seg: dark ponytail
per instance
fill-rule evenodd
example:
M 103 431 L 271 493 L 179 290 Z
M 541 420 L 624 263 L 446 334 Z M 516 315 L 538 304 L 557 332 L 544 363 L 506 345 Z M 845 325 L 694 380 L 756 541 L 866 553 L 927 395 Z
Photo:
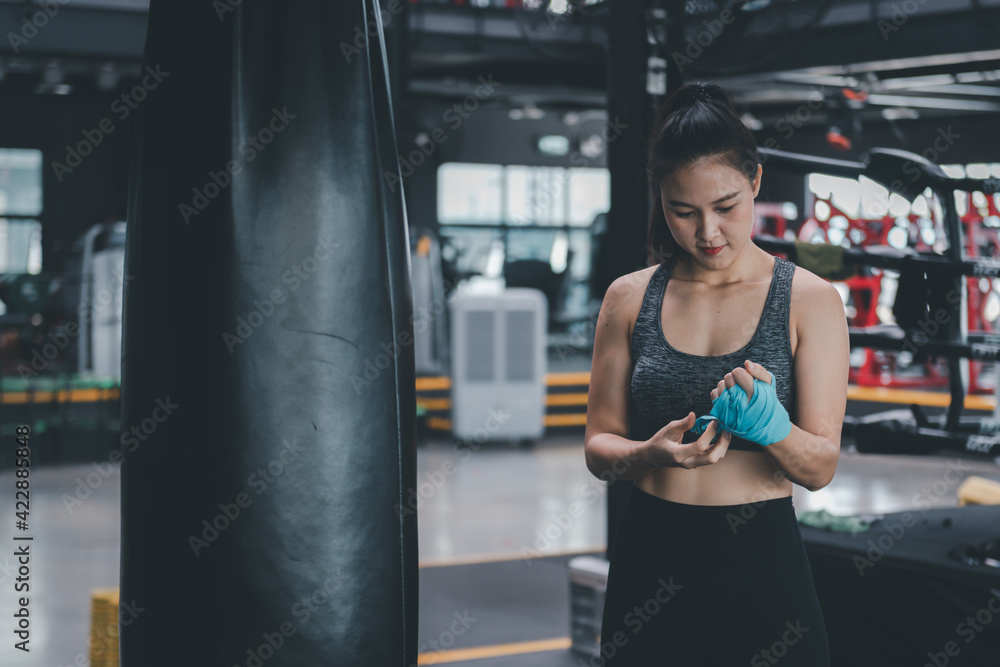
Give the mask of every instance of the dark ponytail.
M 676 242 L 668 227 L 664 216 L 660 192 L 660 184 L 665 175 L 704 156 L 716 158 L 740 171 L 753 183 L 760 161 L 756 143 L 751 132 L 740 118 L 731 96 L 721 86 L 703 81 L 687 82 L 674 91 L 659 107 L 648 137 L 645 171 L 651 191 L 653 204 L 649 222 L 647 244 L 647 262 L 651 265 L 663 262 L 676 253 L 687 254 Z

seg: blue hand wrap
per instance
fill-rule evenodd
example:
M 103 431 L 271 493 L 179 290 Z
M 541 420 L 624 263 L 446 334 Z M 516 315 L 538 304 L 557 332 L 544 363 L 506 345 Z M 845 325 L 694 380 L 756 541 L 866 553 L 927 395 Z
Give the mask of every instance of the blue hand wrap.
M 715 438 L 724 430 L 761 445 L 765 446 L 784 439 L 790 434 L 792 425 L 787 411 L 777 398 L 773 383 L 767 383 L 755 378 L 753 384 L 753 397 L 748 401 L 746 392 L 737 384 L 726 389 L 720 396 L 713 400 L 713 407 L 710 414 L 698 417 L 691 430 L 698 434 L 703 433 L 710 422 L 717 419 L 719 423 L 719 430 Z

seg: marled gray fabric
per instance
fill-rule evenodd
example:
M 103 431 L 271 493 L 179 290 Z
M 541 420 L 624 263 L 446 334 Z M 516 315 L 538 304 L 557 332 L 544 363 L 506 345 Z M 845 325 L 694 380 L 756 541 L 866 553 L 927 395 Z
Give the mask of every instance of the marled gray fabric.
M 632 336 L 631 346 L 633 366 L 630 383 L 631 400 L 629 440 L 646 441 L 669 422 L 682 418 L 692 409 L 697 417 L 709 414 L 712 407 L 710 392 L 725 375 L 748 359 L 763 366 L 775 376 L 779 401 L 786 409 L 793 423 L 797 420 L 793 374 L 793 362 L 789 334 L 789 308 L 791 284 L 795 266 L 793 262 L 777 257 L 766 303 L 753 337 L 743 349 L 722 356 L 708 357 L 688 354 L 675 349 L 666 342 L 659 321 L 667 281 L 680 255 L 675 255 L 658 266 L 649 282 Z M 729 449 L 762 452 L 762 446 L 733 435 Z M 696 440 L 699 436 L 690 430 L 682 436 L 685 443 Z

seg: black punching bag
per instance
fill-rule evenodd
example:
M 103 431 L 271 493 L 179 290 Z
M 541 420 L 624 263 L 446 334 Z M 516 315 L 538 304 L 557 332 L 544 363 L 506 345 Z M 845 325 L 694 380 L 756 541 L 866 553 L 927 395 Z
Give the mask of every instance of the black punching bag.
M 376 1 L 276 0 L 152 0 L 135 126 L 128 213 L 122 373 L 121 660 L 123 667 L 232 666 L 400 666 L 417 663 L 417 516 L 400 511 L 405 489 L 415 486 L 415 389 L 408 242 L 380 22 Z

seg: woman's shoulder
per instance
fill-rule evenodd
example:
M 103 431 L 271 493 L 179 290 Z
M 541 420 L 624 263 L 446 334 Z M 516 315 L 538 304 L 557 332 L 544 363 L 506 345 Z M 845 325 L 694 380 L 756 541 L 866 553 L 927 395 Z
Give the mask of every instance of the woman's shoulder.
M 843 299 L 834 284 L 804 268 L 793 264 L 794 270 L 791 286 L 789 302 L 789 325 L 795 328 L 797 334 L 801 336 L 803 327 L 808 324 L 821 327 L 827 326 L 844 315 Z
M 834 297 L 840 301 L 840 293 L 832 283 L 808 270 L 792 263 L 791 303 L 793 308 L 797 306 L 799 310 L 814 308 L 818 303 L 820 308 L 827 307 Z
M 625 274 L 615 279 L 608 289 L 608 294 L 616 297 L 622 300 L 633 300 L 637 298 L 641 301 L 642 297 L 645 293 L 653 276 L 656 272 L 660 265 L 655 263 L 654 265 Z
M 631 340 L 632 329 L 641 310 L 642 304 L 650 282 L 660 265 L 656 264 L 625 274 L 615 279 L 607 290 L 602 307 L 606 315 L 622 319 L 627 326 L 627 334 Z

